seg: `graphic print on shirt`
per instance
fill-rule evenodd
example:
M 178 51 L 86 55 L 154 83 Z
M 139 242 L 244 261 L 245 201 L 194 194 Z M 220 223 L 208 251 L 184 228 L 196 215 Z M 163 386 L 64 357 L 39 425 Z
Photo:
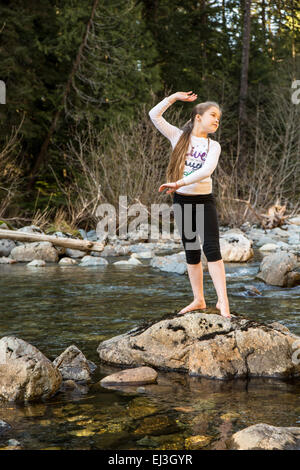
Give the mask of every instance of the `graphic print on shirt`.
M 189 175 L 202 167 L 205 161 L 207 156 L 207 152 L 205 151 L 197 151 L 194 146 L 192 146 L 190 152 L 186 153 L 186 157 L 191 157 L 186 160 L 185 161 L 185 167 L 184 174 L 183 172 L 184 177 Z

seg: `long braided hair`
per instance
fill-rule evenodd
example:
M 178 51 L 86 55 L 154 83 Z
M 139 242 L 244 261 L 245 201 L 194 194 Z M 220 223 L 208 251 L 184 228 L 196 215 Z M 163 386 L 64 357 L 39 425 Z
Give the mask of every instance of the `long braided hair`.
M 221 113 L 220 106 L 215 102 L 211 101 L 207 101 L 202 103 L 197 104 L 192 110 L 191 114 L 191 118 L 185 124 L 182 128 L 183 132 L 178 141 L 171 155 L 167 169 L 167 182 L 172 182 L 177 181 L 182 178 L 185 162 L 185 158 L 188 150 L 190 139 L 190 135 L 193 129 L 194 125 L 195 116 L 198 114 L 203 115 L 209 108 L 213 106 L 218 107 Z

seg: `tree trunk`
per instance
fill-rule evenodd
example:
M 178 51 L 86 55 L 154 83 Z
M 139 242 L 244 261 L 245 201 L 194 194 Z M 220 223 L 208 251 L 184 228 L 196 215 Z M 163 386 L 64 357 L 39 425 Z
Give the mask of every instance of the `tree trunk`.
M 80 64 L 83 49 L 86 45 L 87 40 L 89 32 L 96 10 L 99 0 L 94 0 L 91 15 L 87 24 L 86 30 L 82 42 L 80 46 L 70 74 L 67 82 L 65 88 L 62 98 L 61 103 L 58 107 L 56 112 L 53 118 L 50 128 L 46 137 L 43 143 L 33 168 L 31 178 L 28 185 L 28 190 L 30 190 L 35 182 L 37 173 L 45 159 L 50 141 L 56 129 L 59 117 L 63 108 L 63 104 L 68 96 L 74 76 Z
M 66 248 L 77 249 L 83 251 L 93 251 L 102 252 L 104 248 L 104 244 L 99 242 L 95 242 L 88 240 L 81 240 L 77 239 L 65 238 L 48 235 L 31 233 L 27 233 L 11 230 L 4 229 L 0 229 L 0 239 L 6 239 L 19 241 L 24 242 L 34 242 L 49 241 L 54 245 L 61 246 Z
M 251 11 L 251 0 L 244 0 L 244 14 L 243 35 L 242 56 L 241 73 L 240 86 L 239 109 L 239 117 L 241 125 L 241 130 L 242 130 L 247 121 L 246 102 L 247 98 L 248 86 L 248 74 L 249 60 L 250 38 L 250 33 Z

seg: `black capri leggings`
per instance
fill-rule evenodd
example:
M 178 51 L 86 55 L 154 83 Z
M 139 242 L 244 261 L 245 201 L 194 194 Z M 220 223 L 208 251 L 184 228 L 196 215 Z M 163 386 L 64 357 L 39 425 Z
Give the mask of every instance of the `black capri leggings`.
M 204 253 L 209 262 L 217 261 L 222 259 L 219 241 L 219 228 L 217 215 L 215 198 L 213 194 L 185 195 L 174 193 L 173 202 L 174 215 L 176 224 L 182 240 L 186 256 L 186 260 L 188 264 L 198 264 L 201 259 L 201 250 L 199 236 L 201 240 Z

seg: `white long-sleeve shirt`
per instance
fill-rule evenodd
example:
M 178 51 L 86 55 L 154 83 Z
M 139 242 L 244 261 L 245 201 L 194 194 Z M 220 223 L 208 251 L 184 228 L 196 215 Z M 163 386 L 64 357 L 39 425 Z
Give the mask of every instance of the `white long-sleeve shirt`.
M 207 154 L 208 139 L 203 137 L 198 137 L 191 135 L 187 154 L 186 155 L 183 177 L 185 185 L 176 190 L 177 193 L 190 195 L 201 194 L 208 194 L 212 193 L 212 182 L 211 175 L 217 166 L 221 150 L 220 144 L 216 141 L 210 139 L 208 152 Z M 173 149 L 174 149 L 183 131 L 167 122 L 163 117 L 163 114 L 172 104 L 167 97 L 149 111 L 149 115 L 154 125 L 165 137 L 169 139 Z

